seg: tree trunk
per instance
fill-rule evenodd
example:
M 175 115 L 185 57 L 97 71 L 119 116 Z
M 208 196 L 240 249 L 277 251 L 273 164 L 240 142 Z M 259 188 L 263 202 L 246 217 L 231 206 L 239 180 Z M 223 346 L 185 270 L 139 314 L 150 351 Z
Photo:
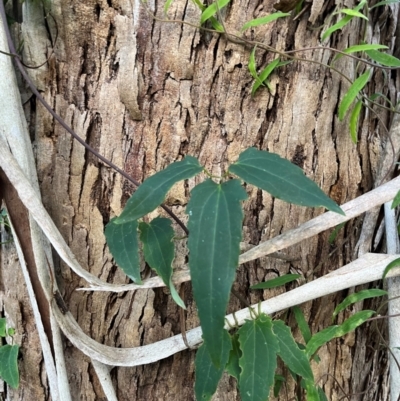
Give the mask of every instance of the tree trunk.
M 355 146 L 350 138 L 347 120 L 342 122 L 337 117 L 338 104 L 350 85 L 341 76 L 319 64 L 331 62 L 334 56 L 330 51 L 310 50 L 296 55 L 319 63 L 295 62 L 279 69 L 270 79 L 271 91 L 263 86 L 251 97 L 253 79 L 248 70 L 251 47 L 232 41 L 225 36 L 196 29 L 201 13 L 191 1 L 175 0 L 167 12 L 169 19 L 187 22 L 156 21 L 152 14 L 163 20 L 163 3 L 116 0 L 53 0 L 50 14 L 45 20 L 41 4 L 26 1 L 22 33 L 25 64 L 38 66 L 49 56 L 49 62 L 39 69 L 29 71 L 41 93 L 54 109 L 88 144 L 140 182 L 187 154 L 197 157 L 210 173 L 220 176 L 242 151 L 251 146 L 277 153 L 295 163 L 340 205 L 373 188 L 382 151 L 387 145 L 387 136 L 373 114 L 364 113 L 360 122 L 359 141 Z M 104 227 L 112 217 L 119 214 L 135 187 L 87 151 L 56 123 L 41 104 L 21 89 L 32 138 L 43 202 L 80 264 L 94 275 L 111 283 L 128 283 L 128 279 L 115 265 L 105 242 Z M 85 333 L 100 343 L 121 348 L 150 344 L 181 332 L 182 323 L 179 309 L 163 288 L 120 293 L 76 291 L 88 285 L 55 256 L 57 279 L 69 309 Z M 355 394 L 354 400 L 388 400 L 388 375 L 386 350 L 379 348 L 380 337 L 371 323 L 356 331 L 323 347 L 319 353 L 322 362 L 313 365 L 314 373 L 330 400 L 340 400 L 347 394 Z M 331 246 L 328 241 L 329 231 L 283 251 L 290 261 L 267 257 L 239 266 L 234 288 L 252 304 L 286 290 L 250 291 L 249 286 L 289 272 L 298 272 L 311 280 L 354 260 L 362 219 L 355 219 L 346 224 Z M 10 390 L 9 400 L 49 399 L 49 395 L 31 313 L 12 243 L 2 247 L 0 272 L 4 310 L 16 327 L 23 357 L 19 364 L 22 380 L 19 390 Z M 187 350 L 159 362 L 138 367 L 115 367 L 111 373 L 118 400 L 194 400 L 194 350 Z M 243 241 L 246 247 L 260 243 L 321 214 L 323 210 L 289 205 L 251 186 L 245 186 L 250 199 L 245 202 Z M 334 11 L 334 2 L 315 1 L 297 21 L 291 17 L 245 31 L 245 37 L 283 51 L 319 46 L 321 30 L 312 28 L 321 26 Z M 65 353 L 73 399 L 101 400 L 105 397 L 89 358 L 65 340 Z M 274 12 L 272 1 L 260 3 L 234 0 L 222 14 L 226 30 L 236 34 L 245 22 Z M 338 293 L 301 306 L 313 332 L 329 326 L 334 306 L 348 294 Z M 371 23 L 366 40 L 392 46 L 399 15 L 396 5 L 382 22 L 376 8 L 370 17 Z M 174 186 L 165 202 L 184 221 L 190 191 L 201 177 Z M 354 18 L 349 25 L 331 37 L 330 47 L 342 49 L 362 41 L 361 19 Z M 393 100 L 398 71 L 385 76 L 376 70 L 368 93 L 383 92 Z M 214 400 L 240 400 L 235 380 L 224 375 Z M 186 330 L 199 325 L 189 282 L 180 286 L 187 306 Z M 343 56 L 335 66 L 354 81 L 357 62 Z M 263 67 L 277 56 L 260 48 L 256 53 L 257 66 Z M 289 399 L 294 396 L 294 383 L 285 369 L 280 372 L 288 378 L 286 394 L 278 399 Z M 187 263 L 185 251 L 180 248 L 174 264 L 178 269 Z M 229 304 L 229 313 L 245 307 L 234 297 Z M 300 340 L 293 316 L 290 312 L 285 316 Z M 383 123 L 390 124 L 390 113 L 380 112 Z M 346 7 L 354 7 L 354 1 L 346 1 Z M 340 314 L 340 322 L 350 315 Z M 152 216 L 165 213 L 158 209 Z M 184 234 L 176 227 L 177 237 Z

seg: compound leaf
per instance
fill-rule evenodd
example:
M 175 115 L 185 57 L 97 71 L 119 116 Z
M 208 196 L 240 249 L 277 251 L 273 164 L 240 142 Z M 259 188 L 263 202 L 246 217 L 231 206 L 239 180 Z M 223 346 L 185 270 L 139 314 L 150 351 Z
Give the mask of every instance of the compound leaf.
M 171 225 L 171 221 L 167 218 L 157 217 L 148 224 L 143 222 L 139 223 L 140 238 L 143 243 L 143 247 L 144 257 L 149 266 L 156 271 L 170 290 L 172 297 L 177 304 L 183 308 L 186 309 L 185 305 L 173 285 L 171 280 L 172 276 L 172 264 L 174 257 L 174 245 L 172 241 L 174 236 L 174 231 Z
M 304 350 L 301 350 L 296 343 L 288 326 L 286 326 L 282 320 L 273 321 L 273 330 L 279 343 L 279 349 L 278 354 L 286 365 L 291 371 L 309 381 L 313 382 L 314 380 L 313 374 L 311 368 L 310 363 Z
M 277 353 L 279 350 L 279 345 L 278 340 L 272 329 L 272 321 L 270 317 L 264 314 L 260 314 L 255 320 L 248 321 L 238 330 L 240 347 L 242 351 L 242 355 L 238 363 L 242 369 L 239 382 L 240 395 L 243 401 L 267 401 L 271 386 L 274 384 L 274 377 L 277 364 Z
M 224 318 L 235 273 L 238 263 L 240 242 L 242 235 L 242 224 L 243 214 L 240 201 L 247 199 L 247 195 L 237 179 L 218 184 L 209 179 L 195 187 L 191 193 L 191 198 L 187 207 L 189 236 L 188 243 L 189 253 L 189 264 L 192 280 L 193 292 L 196 302 L 204 340 L 211 355 L 212 362 L 219 368 L 221 363 L 222 337 L 224 322 Z
M 273 196 L 284 201 L 304 206 L 316 207 L 321 206 L 340 214 L 344 215 L 342 209 L 321 190 L 313 181 L 306 177 L 301 169 L 287 160 L 282 158 L 276 154 L 264 151 L 260 151 L 255 148 L 250 148 L 241 153 L 237 162 L 229 166 L 229 171 L 238 176 L 245 181 L 262 189 L 268 192 Z
M 215 392 L 224 371 L 225 364 L 227 363 L 229 357 L 232 344 L 229 334 L 226 330 L 223 330 L 222 335 L 222 343 L 221 366 L 217 369 L 210 359 L 210 353 L 207 349 L 206 343 L 203 343 L 197 351 L 195 361 L 195 373 L 196 377 L 195 384 L 195 393 L 197 401 L 209 401 Z
M 356 79 L 347 92 L 340 103 L 339 108 L 339 118 L 341 122 L 344 118 L 346 113 L 350 106 L 357 96 L 367 83 L 370 77 L 370 71 L 366 71 L 366 72 Z
M 113 223 L 120 224 L 139 219 L 159 206 L 163 201 L 167 193 L 175 183 L 192 177 L 201 172 L 203 168 L 195 157 L 187 156 L 182 161 L 176 162 L 171 164 L 165 169 L 148 178 L 141 184 L 128 201 L 122 213 Z
M 19 382 L 19 374 L 17 361 L 19 349 L 19 346 L 15 345 L 7 345 L 0 346 L 0 377 L 11 387 L 15 389 L 18 388 Z
M 128 277 L 132 279 L 135 283 L 140 284 L 142 283 L 140 275 L 139 253 L 138 237 L 137 233 L 138 223 L 136 220 L 121 224 L 116 224 L 115 222 L 117 218 L 113 218 L 107 225 L 105 231 L 106 240 L 112 255 L 115 261 Z

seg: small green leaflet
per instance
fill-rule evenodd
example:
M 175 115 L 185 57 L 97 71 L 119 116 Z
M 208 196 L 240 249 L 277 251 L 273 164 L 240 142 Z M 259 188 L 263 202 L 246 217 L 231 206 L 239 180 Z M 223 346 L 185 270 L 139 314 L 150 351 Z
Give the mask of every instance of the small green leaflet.
M 286 274 L 286 275 L 269 280 L 265 282 L 259 283 L 250 287 L 252 289 L 269 289 L 284 285 L 297 279 L 302 276 L 299 274 Z
M 278 12 L 274 13 L 267 16 L 251 20 L 244 24 L 242 28 L 241 29 L 242 32 L 247 29 L 251 27 L 256 27 L 262 25 L 264 25 L 277 19 L 291 15 L 290 13 L 286 13 L 282 12 Z
M 400 191 L 398 191 L 398 192 L 394 198 L 392 202 L 391 209 L 393 209 L 397 207 L 398 205 L 399 207 L 400 201 Z
M 188 241 L 189 255 L 189 265 L 192 279 L 193 293 L 196 302 L 204 340 L 213 362 L 216 367 L 220 367 L 222 347 L 222 334 L 225 321 L 224 318 L 239 258 L 239 247 L 242 236 L 242 224 L 243 214 L 241 203 L 248 196 L 238 180 L 230 180 L 221 184 L 216 183 L 209 179 L 194 188 L 191 193 L 191 198 L 187 206 L 189 237 Z
M 269 84 L 267 80 L 270 75 L 274 70 L 274 69 L 278 67 L 280 63 L 280 59 L 278 58 L 277 58 L 267 65 L 261 72 L 257 79 L 252 88 L 251 94 L 253 97 L 255 93 L 260 86 L 265 84 L 271 92 L 272 89 Z
M 343 51 L 343 53 L 348 54 L 350 54 L 358 52 L 364 52 L 367 50 L 371 50 L 388 49 L 388 47 L 383 45 L 377 44 L 363 44 L 361 45 L 357 45 L 351 46 Z M 343 57 L 343 54 L 337 54 L 334 59 L 334 60 L 338 60 L 339 58 Z
M 136 220 L 121 224 L 114 224 L 117 218 L 113 218 L 107 225 L 105 231 L 106 240 L 112 255 L 115 261 L 128 277 L 138 284 L 143 284 L 140 275 L 139 252 L 138 235 L 137 231 L 138 223 Z
M 202 24 L 209 19 L 215 15 L 218 11 L 218 9 L 220 10 L 227 5 L 230 1 L 231 0 L 217 0 L 217 2 L 214 2 L 210 5 L 203 11 L 201 16 L 200 23 Z
M 19 346 L 15 345 L 7 345 L 0 346 L 0 377 L 11 387 L 15 389 L 18 388 L 19 382 L 19 374 L 17 361 L 19 349 Z
M 346 297 L 335 309 L 333 315 L 333 319 L 342 311 L 350 305 L 365 299 L 387 295 L 387 291 L 386 291 L 379 289 L 366 289 L 368 290 L 364 290 L 357 292 L 359 293 L 354 293 Z
M 6 337 L 6 318 L 0 318 L 0 337 Z
M 364 19 L 368 21 L 368 18 L 363 14 L 358 11 L 351 9 L 341 9 L 340 12 L 353 17 L 358 17 Z
M 356 98 L 360 92 L 365 86 L 369 80 L 371 74 L 370 71 L 366 71 L 366 72 L 356 79 L 347 92 L 340 103 L 339 108 L 339 120 L 342 121 L 349 108 L 352 103 Z
M 400 67 L 400 60 L 397 58 L 393 56 L 386 53 L 383 53 L 376 50 L 368 50 L 366 52 L 371 59 L 384 66 L 391 67 Z
M 300 308 L 298 306 L 294 306 L 292 309 L 293 313 L 294 313 L 295 319 L 306 344 L 308 343 L 312 336 L 311 331 L 308 324 L 305 319 L 304 315 Z
M 345 215 L 341 208 L 322 191 L 313 181 L 306 177 L 301 169 L 287 160 L 282 158 L 276 154 L 264 151 L 260 151 L 255 148 L 249 148 L 241 153 L 237 162 L 229 166 L 229 171 L 238 176 L 246 182 L 256 186 L 268 192 L 273 196 L 284 201 L 304 206 L 315 207 L 322 206 L 334 212 Z
M 174 257 L 174 243 L 172 242 L 174 235 L 174 231 L 171 225 L 171 221 L 167 218 L 157 217 L 148 224 L 143 222 L 139 224 L 140 235 L 140 239 L 143 243 L 143 247 L 144 257 L 149 266 L 159 275 L 170 290 L 172 297 L 177 304 L 184 309 L 186 309 L 184 303 L 177 292 L 172 283 L 172 264 Z
M 382 279 L 385 279 L 390 270 L 391 270 L 396 267 L 399 267 L 400 265 L 400 258 L 398 258 L 389 263 L 388 266 L 385 268 Z
M 395 3 L 399 3 L 400 1 L 400 0 L 387 0 L 379 2 L 377 4 L 373 5 L 370 9 L 370 11 L 375 8 L 381 6 Z
M 122 213 L 114 222 L 116 224 L 121 224 L 138 219 L 157 208 L 163 201 L 167 193 L 175 183 L 192 177 L 200 173 L 203 169 L 196 158 L 187 155 L 182 161 L 176 162 L 171 164 L 165 169 L 148 178 L 141 184 L 128 201 Z
M 217 388 L 218 384 L 223 374 L 225 365 L 227 362 L 230 354 L 231 346 L 231 340 L 229 334 L 225 329 L 222 333 L 222 349 L 221 364 L 220 368 L 216 368 L 212 362 L 205 343 L 201 345 L 196 354 L 195 365 L 195 373 L 196 377 L 195 382 L 195 393 L 197 401 L 210 401 Z
M 363 105 L 362 100 L 359 100 L 356 104 L 352 111 L 350 118 L 350 133 L 353 144 L 357 144 L 358 140 L 358 135 L 357 137 L 358 129 L 358 122 L 360 113 Z
M 239 388 L 242 401 L 264 401 L 268 399 L 270 389 L 274 382 L 274 377 L 277 364 L 277 353 L 279 350 L 279 345 L 278 340 L 272 329 L 272 321 L 270 317 L 264 314 L 260 314 L 255 320 L 248 321 L 238 330 L 240 347 L 242 351 L 242 355 L 238 363 L 242 369 L 239 382 Z
M 239 383 L 239 379 L 241 371 L 239 364 L 239 360 L 242 354 L 240 347 L 239 340 L 239 335 L 236 333 L 231 336 L 232 348 L 229 355 L 229 359 L 227 364 L 226 365 L 225 369 L 227 373 L 236 378 L 236 379 Z
M 341 229 L 345 226 L 346 222 L 343 222 L 336 226 L 330 235 L 328 239 L 329 244 L 331 244 L 332 245 L 337 237 L 338 234 Z
M 310 363 L 304 350 L 301 350 L 296 343 L 288 326 L 286 326 L 282 320 L 273 321 L 273 331 L 279 343 L 279 349 L 278 354 L 283 361 L 290 370 L 308 381 L 313 382 L 314 380 L 313 374 L 311 368 Z

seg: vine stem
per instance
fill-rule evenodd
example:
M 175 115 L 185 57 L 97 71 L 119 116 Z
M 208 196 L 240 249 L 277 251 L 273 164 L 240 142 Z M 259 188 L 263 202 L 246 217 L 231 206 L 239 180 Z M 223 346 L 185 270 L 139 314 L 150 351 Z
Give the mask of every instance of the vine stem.
M 13 56 L 16 65 L 21 74 L 24 78 L 33 93 L 57 122 L 70 134 L 91 153 L 104 163 L 113 169 L 137 187 L 141 184 L 136 180 L 127 173 L 112 162 L 103 156 L 88 144 L 71 129 L 60 116 L 56 113 L 39 92 L 35 86 L 24 68 L 19 56 L 14 56 L 17 54 L 8 26 L 3 1 L 0 1 L 0 14 L 2 19 L 10 52 Z M 178 218 L 172 210 L 163 204 L 161 206 L 175 221 L 183 230 L 188 235 L 188 230 L 184 223 Z

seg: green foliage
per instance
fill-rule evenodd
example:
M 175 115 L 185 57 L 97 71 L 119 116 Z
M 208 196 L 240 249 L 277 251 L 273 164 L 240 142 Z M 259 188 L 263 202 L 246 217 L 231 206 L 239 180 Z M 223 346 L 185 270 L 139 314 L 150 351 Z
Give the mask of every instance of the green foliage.
M 335 309 L 333 314 L 333 318 L 335 318 L 339 313 L 352 304 L 353 304 L 362 300 L 387 295 L 387 291 L 386 291 L 379 289 L 366 289 L 368 290 L 363 290 L 357 293 L 354 293 L 345 298 Z
M 397 58 L 391 55 L 377 51 L 378 50 L 367 50 L 366 52 L 371 59 L 384 66 L 397 68 L 400 67 L 400 60 Z
M 400 265 L 400 258 L 395 259 L 395 260 L 388 264 L 384 271 L 382 279 L 385 279 L 390 270 L 391 270 L 396 267 L 399 267 Z
M 215 15 L 220 10 L 227 5 L 230 1 L 231 0 L 216 0 L 218 1 L 214 2 L 210 5 L 203 11 L 201 15 L 200 22 L 202 24 Z
M 229 358 L 227 363 L 225 367 L 226 372 L 232 376 L 233 377 L 235 377 L 237 381 L 239 381 L 241 370 L 239 363 L 239 361 L 242 355 L 242 352 L 240 348 L 239 337 L 239 335 L 240 334 L 236 333 L 231 336 L 232 348 L 230 352 Z
M 140 238 L 143 244 L 144 258 L 151 268 L 156 271 L 168 288 L 170 289 L 172 297 L 177 304 L 186 310 L 184 303 L 177 292 L 172 283 L 172 264 L 174 257 L 174 245 L 172 241 L 174 236 L 174 231 L 171 226 L 171 222 L 168 218 L 157 217 L 149 224 L 142 222 L 138 225 L 141 233 Z
M 276 154 L 257 150 L 254 148 L 250 148 L 241 153 L 237 162 L 229 167 L 229 171 L 238 176 L 248 183 L 256 186 L 268 192 L 276 198 L 281 199 L 287 202 L 303 206 L 316 207 L 321 206 L 340 214 L 345 215 L 343 211 L 337 204 L 324 194 L 322 190 L 312 181 L 306 177 L 301 169 Z
M 299 274 L 287 274 L 280 277 L 273 279 L 254 285 L 249 288 L 254 289 L 269 289 L 277 287 L 293 281 L 297 279 L 302 276 Z
M 298 306 L 294 306 L 292 309 L 293 313 L 294 313 L 295 319 L 306 344 L 310 341 L 311 337 L 312 337 L 310 328 L 308 324 L 305 319 L 304 315 L 300 308 Z
M 241 27 L 241 31 L 245 31 L 247 29 L 251 27 L 256 27 L 262 25 L 264 25 L 275 20 L 283 17 L 290 16 L 290 13 L 286 13 L 282 12 L 278 12 L 274 13 L 267 16 L 251 20 L 244 24 L 242 28 Z
M 189 235 L 188 246 L 190 254 L 189 264 L 192 280 L 193 292 L 197 306 L 205 343 L 215 365 L 219 367 L 221 363 L 222 340 L 222 332 L 224 325 L 224 318 L 231 288 L 234 279 L 239 257 L 239 249 L 242 233 L 242 224 L 243 214 L 240 201 L 247 199 L 247 195 L 237 179 L 218 184 L 209 179 L 195 187 L 191 193 L 191 199 L 187 207 Z
M 394 198 L 392 202 L 391 208 L 393 209 L 400 205 L 400 191 L 398 191 L 398 192 Z
M 358 140 L 357 134 L 358 130 L 358 123 L 359 117 L 362 107 L 363 103 L 360 99 L 356 104 L 351 113 L 350 120 L 350 135 L 352 140 L 354 144 L 357 144 Z
M 6 344 L 1 346 L 0 347 L 0 378 L 6 382 L 9 386 L 15 389 L 19 387 L 19 373 L 17 360 L 19 351 L 19 346 Z M 7 335 L 11 336 L 13 332 L 12 328 L 7 330 L 6 325 L 6 318 L 0 318 L 0 337 L 6 337 Z

